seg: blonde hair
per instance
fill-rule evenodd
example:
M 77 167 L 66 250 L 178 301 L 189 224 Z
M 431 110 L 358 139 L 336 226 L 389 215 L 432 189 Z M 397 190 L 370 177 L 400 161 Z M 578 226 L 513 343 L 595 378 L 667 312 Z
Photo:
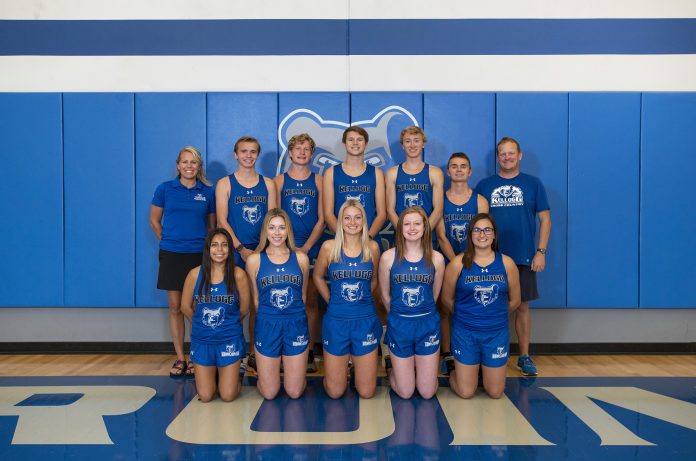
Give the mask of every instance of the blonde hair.
M 199 169 L 196 175 L 196 179 L 207 186 L 211 186 L 213 184 L 209 181 L 208 181 L 205 174 L 204 165 L 200 151 L 196 147 L 192 146 L 186 146 L 180 150 L 176 160 L 177 166 L 181 160 L 181 158 L 184 153 L 188 153 L 192 154 L 194 158 L 199 164 Z M 177 177 L 181 176 L 177 173 Z
M 310 135 L 306 133 L 301 133 L 291 137 L 288 143 L 288 151 L 292 150 L 296 144 L 300 144 L 306 142 L 308 142 L 312 153 L 316 150 L 316 143 Z
M 421 245 L 423 248 L 424 254 L 424 258 L 428 266 L 433 266 L 432 260 L 433 250 L 431 229 L 427 215 L 423 209 L 423 208 L 416 206 L 411 206 L 402 211 L 399 217 L 395 231 L 395 242 L 396 252 L 401 262 L 404 258 L 406 248 L 405 239 L 403 233 L 403 222 L 406 215 L 411 214 L 419 214 L 423 220 L 424 226 L 424 231 L 421 240 Z
M 292 251 L 296 251 L 292 225 L 288 214 L 283 210 L 279 208 L 274 208 L 267 211 L 262 225 L 259 244 L 256 251 L 260 252 L 264 250 L 269 246 L 268 233 L 268 227 L 271 220 L 276 217 L 280 217 L 284 219 L 287 231 L 286 246 Z
M 424 143 L 427 142 L 427 138 L 424 131 L 419 127 L 415 126 L 410 126 L 403 129 L 400 134 L 400 144 L 403 144 L 403 140 L 406 135 L 421 135 Z
M 329 261 L 338 263 L 342 261 L 342 256 L 344 243 L 343 222 L 345 211 L 348 207 L 353 207 L 359 210 L 362 215 L 363 221 L 361 237 L 361 262 L 369 262 L 372 257 L 370 246 L 370 240 L 365 210 L 359 200 L 349 199 L 339 208 L 338 219 L 333 247 L 330 254 Z

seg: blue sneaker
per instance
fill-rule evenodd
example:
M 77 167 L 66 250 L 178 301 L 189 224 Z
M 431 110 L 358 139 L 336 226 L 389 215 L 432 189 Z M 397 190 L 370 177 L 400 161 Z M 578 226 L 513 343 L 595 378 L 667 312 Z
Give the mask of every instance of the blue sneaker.
M 523 355 L 518 358 L 517 365 L 518 368 L 524 376 L 537 376 L 537 369 L 534 363 L 529 355 Z

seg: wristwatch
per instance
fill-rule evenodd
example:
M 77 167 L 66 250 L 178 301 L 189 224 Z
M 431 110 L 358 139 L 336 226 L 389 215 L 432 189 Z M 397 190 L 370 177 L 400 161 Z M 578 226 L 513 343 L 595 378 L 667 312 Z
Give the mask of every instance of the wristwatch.
M 546 248 L 537 248 L 537 250 L 535 250 L 543 255 L 547 254 L 546 253 Z
M 235 251 L 240 252 L 245 248 L 243 244 L 241 242 L 238 246 L 234 247 Z

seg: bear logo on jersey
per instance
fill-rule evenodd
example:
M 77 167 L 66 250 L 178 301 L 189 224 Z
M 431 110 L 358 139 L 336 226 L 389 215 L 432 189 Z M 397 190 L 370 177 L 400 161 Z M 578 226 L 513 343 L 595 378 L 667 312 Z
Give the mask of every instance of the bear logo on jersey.
M 355 200 L 360 202 L 364 209 L 366 206 L 365 201 L 364 194 L 359 194 L 357 195 L 346 195 L 345 197 L 345 201 L 351 200 Z
M 341 286 L 341 294 L 343 299 L 348 302 L 354 302 L 358 301 L 362 299 L 362 295 L 361 282 L 349 283 L 343 282 Z
M 249 206 L 244 204 L 242 208 L 242 213 L 243 219 L 253 225 L 257 223 L 261 218 L 260 205 Z
M 404 193 L 404 207 L 409 207 L 414 206 L 423 207 L 423 200 L 422 195 L 419 191 L 414 193 Z
M 474 288 L 474 296 L 475 300 L 484 306 L 484 307 L 492 303 L 497 299 L 498 295 L 498 284 L 493 284 L 487 287 L 476 285 Z
M 466 241 L 466 235 L 468 226 L 468 222 L 463 224 L 455 224 L 451 225 L 450 234 L 451 238 L 457 242 L 462 243 Z
M 407 306 L 413 308 L 418 307 L 423 302 L 424 298 L 424 289 L 421 285 L 417 287 L 402 287 L 402 302 Z
M 520 187 L 509 185 L 505 185 L 494 189 L 491 195 L 491 201 L 490 205 L 493 207 L 516 206 L 523 206 L 524 204 L 523 192 Z
M 203 308 L 202 321 L 204 325 L 214 329 L 219 326 L 224 322 L 224 312 L 223 307 L 220 307 L 216 309 L 207 308 Z
M 292 291 L 291 293 L 290 287 L 287 287 L 283 289 L 272 288 L 271 290 L 270 297 L 271 305 L 281 310 L 289 306 L 293 301 Z
M 301 198 L 291 197 L 291 201 L 290 206 L 292 212 L 300 217 L 306 214 L 309 210 L 309 202 L 308 197 Z

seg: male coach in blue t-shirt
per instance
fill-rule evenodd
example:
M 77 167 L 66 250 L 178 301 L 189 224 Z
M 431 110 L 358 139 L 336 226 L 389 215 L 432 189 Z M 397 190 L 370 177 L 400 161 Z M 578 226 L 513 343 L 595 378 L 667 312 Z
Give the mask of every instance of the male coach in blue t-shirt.
M 497 223 L 500 252 L 513 258 L 519 269 L 522 301 L 515 315 L 515 327 L 518 338 L 520 353 L 517 365 L 524 376 L 537 376 L 537 369 L 529 355 L 529 346 L 531 331 L 531 316 L 529 310 L 529 301 L 539 298 L 536 280 L 536 272 L 544 271 L 546 250 L 550 234 L 551 222 L 548 200 L 544 187 L 538 178 L 520 172 L 519 167 L 523 155 L 518 142 L 514 138 L 504 137 L 497 143 L 498 174 L 484 179 L 478 184 L 476 191 L 489 201 L 490 211 Z M 534 244 L 537 216 L 540 222 L 538 244 Z

